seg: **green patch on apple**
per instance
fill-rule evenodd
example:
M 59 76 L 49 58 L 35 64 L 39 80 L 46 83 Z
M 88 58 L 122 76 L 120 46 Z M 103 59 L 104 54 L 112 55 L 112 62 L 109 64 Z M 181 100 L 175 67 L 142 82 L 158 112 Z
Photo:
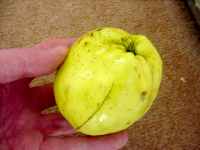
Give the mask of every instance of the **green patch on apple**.
M 86 33 L 78 39 L 71 47 L 65 61 L 56 74 L 54 85 L 54 90 L 56 102 L 59 110 L 63 116 L 77 131 L 87 135 L 94 135 L 92 136 L 109 134 L 121 131 L 127 128 L 140 119 L 150 108 L 158 93 L 162 75 L 162 61 L 158 52 L 149 39 L 142 35 L 133 35 L 121 29 L 108 27 L 104 27 Z

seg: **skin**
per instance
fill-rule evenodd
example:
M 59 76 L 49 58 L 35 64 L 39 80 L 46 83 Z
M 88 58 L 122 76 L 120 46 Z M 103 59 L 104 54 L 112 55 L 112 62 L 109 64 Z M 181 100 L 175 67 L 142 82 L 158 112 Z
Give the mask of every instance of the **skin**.
M 41 114 L 42 111 L 47 108 L 55 105 L 53 89 L 51 84 L 39 87 L 29 88 L 29 84 L 34 77 L 54 72 L 60 65 L 63 61 L 65 57 L 69 47 L 74 40 L 72 39 L 53 39 L 41 43 L 29 48 L 23 48 L 1 49 L 0 52 L 0 62 L 1 66 L 0 73 L 0 149 L 5 150 L 67 150 L 99 150 L 103 149 L 110 150 L 114 150 L 119 149 L 125 145 L 127 141 L 127 134 L 124 132 L 107 136 L 92 137 L 86 136 L 79 136 L 76 132 L 59 113 L 45 114 Z
M 132 35 L 120 29 L 114 28 L 100 28 L 89 32 L 82 36 L 72 45 L 68 56 L 64 63 L 57 73 L 54 85 L 54 89 L 56 100 L 59 110 L 72 126 L 78 130 L 78 131 L 88 135 L 103 135 L 121 131 L 127 128 L 142 117 L 149 109 L 156 97 L 160 86 L 162 71 L 162 61 L 156 49 L 150 41 L 144 35 Z

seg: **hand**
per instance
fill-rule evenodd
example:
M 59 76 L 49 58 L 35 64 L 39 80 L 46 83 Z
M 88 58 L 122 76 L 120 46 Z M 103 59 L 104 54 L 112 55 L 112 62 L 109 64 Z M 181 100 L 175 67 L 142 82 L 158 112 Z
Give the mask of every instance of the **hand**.
M 126 144 L 127 140 L 127 134 L 123 132 L 111 135 L 95 137 L 83 136 L 77 135 L 70 125 L 63 119 L 61 115 L 57 113 L 45 115 L 40 113 L 43 110 L 51 106 L 55 105 L 53 96 L 52 85 L 47 85 L 40 87 L 29 88 L 28 84 L 29 84 L 33 77 L 53 72 L 63 61 L 67 53 L 67 49 L 73 41 L 73 39 L 53 39 L 39 44 L 31 48 L 24 48 L 4 49 L 0 50 L 0 149 L 3 150 L 103 150 L 115 150 L 120 148 Z

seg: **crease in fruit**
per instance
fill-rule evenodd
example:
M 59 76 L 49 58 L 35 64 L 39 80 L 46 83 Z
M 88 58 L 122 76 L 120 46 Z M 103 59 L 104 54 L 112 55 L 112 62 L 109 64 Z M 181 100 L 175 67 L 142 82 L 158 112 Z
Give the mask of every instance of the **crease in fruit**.
M 81 123 L 83 124 L 76 128 L 76 130 L 77 130 L 81 129 L 86 123 L 87 125 L 87 122 L 91 120 L 95 115 L 97 112 L 98 114 L 98 112 L 102 107 L 108 99 L 111 93 L 113 88 L 113 83 L 109 90 L 104 99 L 100 105 L 98 107 L 91 115 L 84 123 Z

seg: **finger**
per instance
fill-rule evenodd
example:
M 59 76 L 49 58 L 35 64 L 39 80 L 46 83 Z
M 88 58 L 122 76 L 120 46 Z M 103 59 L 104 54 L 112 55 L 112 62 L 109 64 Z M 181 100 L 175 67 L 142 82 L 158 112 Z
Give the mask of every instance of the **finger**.
M 74 39 L 70 39 L 65 41 L 63 39 L 59 40 L 59 39 L 54 42 L 54 40 L 47 41 L 46 44 L 44 41 L 41 45 L 39 44 L 34 47 L 30 48 L 22 48 L 4 49 L 0 50 L 0 62 L 1 66 L 0 73 L 0 83 L 5 83 L 13 81 L 21 78 L 28 77 L 33 77 L 41 75 L 48 74 L 56 70 L 56 69 L 63 61 L 66 55 L 68 48 L 72 43 Z
M 41 131 L 44 135 L 53 136 L 62 136 L 71 135 L 75 133 L 75 131 L 67 121 L 58 113 L 53 113 L 55 114 L 44 115 L 40 116 L 40 117 L 36 123 L 36 128 Z
M 56 75 L 56 71 L 52 73 L 47 75 L 40 76 L 35 78 L 29 83 L 29 87 L 31 88 L 45 85 L 50 84 L 52 84 L 54 82 Z
M 92 150 L 117 150 L 121 148 L 127 143 L 128 137 L 126 132 L 122 132 L 116 134 L 98 137 L 65 137 L 59 138 L 53 137 L 47 138 L 44 142 L 41 147 L 41 150 L 49 150 L 51 147 L 51 150 Z
M 64 37 L 63 39 L 58 38 L 60 39 L 52 38 L 50 39 L 49 39 L 46 41 L 44 41 L 40 43 L 35 45 L 34 48 L 39 48 L 44 50 L 50 48 L 48 47 L 54 48 L 52 47 L 57 47 L 57 45 L 66 45 L 71 46 L 71 45 L 75 40 L 75 38 L 68 38 L 67 41 Z

